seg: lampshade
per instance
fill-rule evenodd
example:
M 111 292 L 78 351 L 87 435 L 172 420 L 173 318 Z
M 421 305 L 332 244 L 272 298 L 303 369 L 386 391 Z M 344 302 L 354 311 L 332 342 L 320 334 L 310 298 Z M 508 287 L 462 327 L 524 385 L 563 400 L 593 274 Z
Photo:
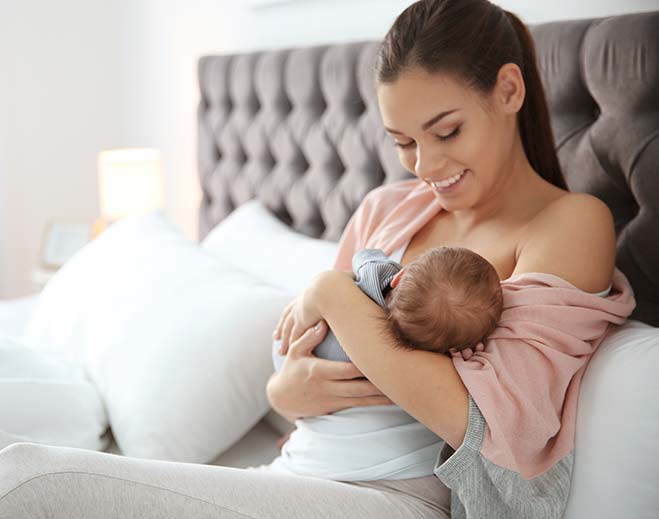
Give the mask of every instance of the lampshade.
M 110 222 L 130 214 L 143 213 L 163 206 L 163 193 L 161 169 L 161 155 L 158 149 L 142 148 L 128 148 L 124 149 L 109 150 L 101 152 L 98 158 L 98 175 L 100 210 L 102 218 Z

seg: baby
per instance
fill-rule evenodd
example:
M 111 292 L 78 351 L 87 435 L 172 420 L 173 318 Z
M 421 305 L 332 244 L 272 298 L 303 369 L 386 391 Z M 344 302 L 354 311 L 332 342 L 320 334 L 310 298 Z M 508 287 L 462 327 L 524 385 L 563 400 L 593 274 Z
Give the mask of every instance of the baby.
M 473 349 L 491 333 L 497 325 L 501 314 L 503 300 L 499 277 L 494 267 L 482 257 L 466 248 L 454 247 L 437 247 L 426 252 L 405 267 L 390 259 L 380 249 L 362 249 L 353 256 L 352 265 L 356 284 L 374 301 L 387 312 L 381 322 L 404 348 L 425 350 L 445 354 L 450 351 L 462 351 L 469 348 Z M 328 330 L 326 337 L 313 351 L 316 356 L 330 360 L 351 361 L 338 342 L 332 331 Z M 278 372 L 285 358 L 277 352 L 282 341 L 278 340 L 273 343 L 273 360 Z
M 377 249 L 363 249 L 352 257 L 352 267 L 356 284 L 374 301 L 386 311 L 381 323 L 392 332 L 404 348 L 419 349 L 445 354 L 459 349 L 463 357 L 473 348 L 477 350 L 480 343 L 497 325 L 502 309 L 502 294 L 497 271 L 482 257 L 464 248 L 439 247 L 420 256 L 404 268 Z M 343 481 L 413 478 L 432 474 L 443 439 L 394 404 L 378 406 L 355 406 L 324 415 L 295 419 L 296 429 L 280 440 L 281 454 L 269 465 L 272 469 L 294 474 Z M 324 339 L 313 351 L 316 356 L 331 360 L 351 361 L 329 329 Z M 274 341 L 272 354 L 276 371 L 281 370 L 285 357 L 278 353 L 281 341 Z

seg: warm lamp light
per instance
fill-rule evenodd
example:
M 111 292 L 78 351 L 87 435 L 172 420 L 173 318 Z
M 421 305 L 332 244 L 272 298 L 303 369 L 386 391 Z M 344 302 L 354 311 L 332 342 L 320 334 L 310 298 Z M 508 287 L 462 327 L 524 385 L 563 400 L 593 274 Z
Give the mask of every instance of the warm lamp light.
M 161 167 L 161 155 L 158 149 L 142 148 L 128 148 L 100 152 L 98 159 L 98 178 L 100 209 L 101 215 L 94 225 L 94 235 L 98 234 L 109 224 L 125 216 L 148 212 L 163 206 L 163 193 Z

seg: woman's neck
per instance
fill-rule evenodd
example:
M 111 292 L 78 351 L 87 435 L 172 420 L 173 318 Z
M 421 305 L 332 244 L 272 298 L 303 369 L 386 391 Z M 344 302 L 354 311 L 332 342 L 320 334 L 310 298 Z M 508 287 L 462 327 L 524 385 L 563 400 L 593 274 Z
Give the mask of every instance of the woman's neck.
M 513 159 L 505 164 L 497 174 L 498 182 L 485 194 L 486 198 L 480 201 L 478 205 L 464 210 L 456 210 L 451 213 L 453 221 L 460 234 L 465 235 L 484 222 L 512 218 L 525 211 L 525 207 L 537 199 L 538 195 L 544 193 L 549 185 L 538 173 L 534 171 L 527 159 L 525 153 L 520 149 Z

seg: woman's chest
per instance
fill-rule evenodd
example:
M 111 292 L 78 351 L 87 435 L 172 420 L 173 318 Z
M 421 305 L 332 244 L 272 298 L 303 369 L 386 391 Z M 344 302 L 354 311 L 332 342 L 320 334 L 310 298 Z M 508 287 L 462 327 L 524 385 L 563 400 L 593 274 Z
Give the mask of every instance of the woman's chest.
M 501 280 L 509 278 L 514 270 L 517 260 L 517 249 L 522 237 L 525 226 L 502 222 L 489 224 L 464 235 L 460 235 L 450 223 L 449 221 L 441 217 L 435 217 L 413 236 L 401 259 L 401 264 L 405 265 L 412 261 L 421 254 L 432 248 L 441 246 L 460 247 L 466 248 L 480 255 L 493 265 Z

